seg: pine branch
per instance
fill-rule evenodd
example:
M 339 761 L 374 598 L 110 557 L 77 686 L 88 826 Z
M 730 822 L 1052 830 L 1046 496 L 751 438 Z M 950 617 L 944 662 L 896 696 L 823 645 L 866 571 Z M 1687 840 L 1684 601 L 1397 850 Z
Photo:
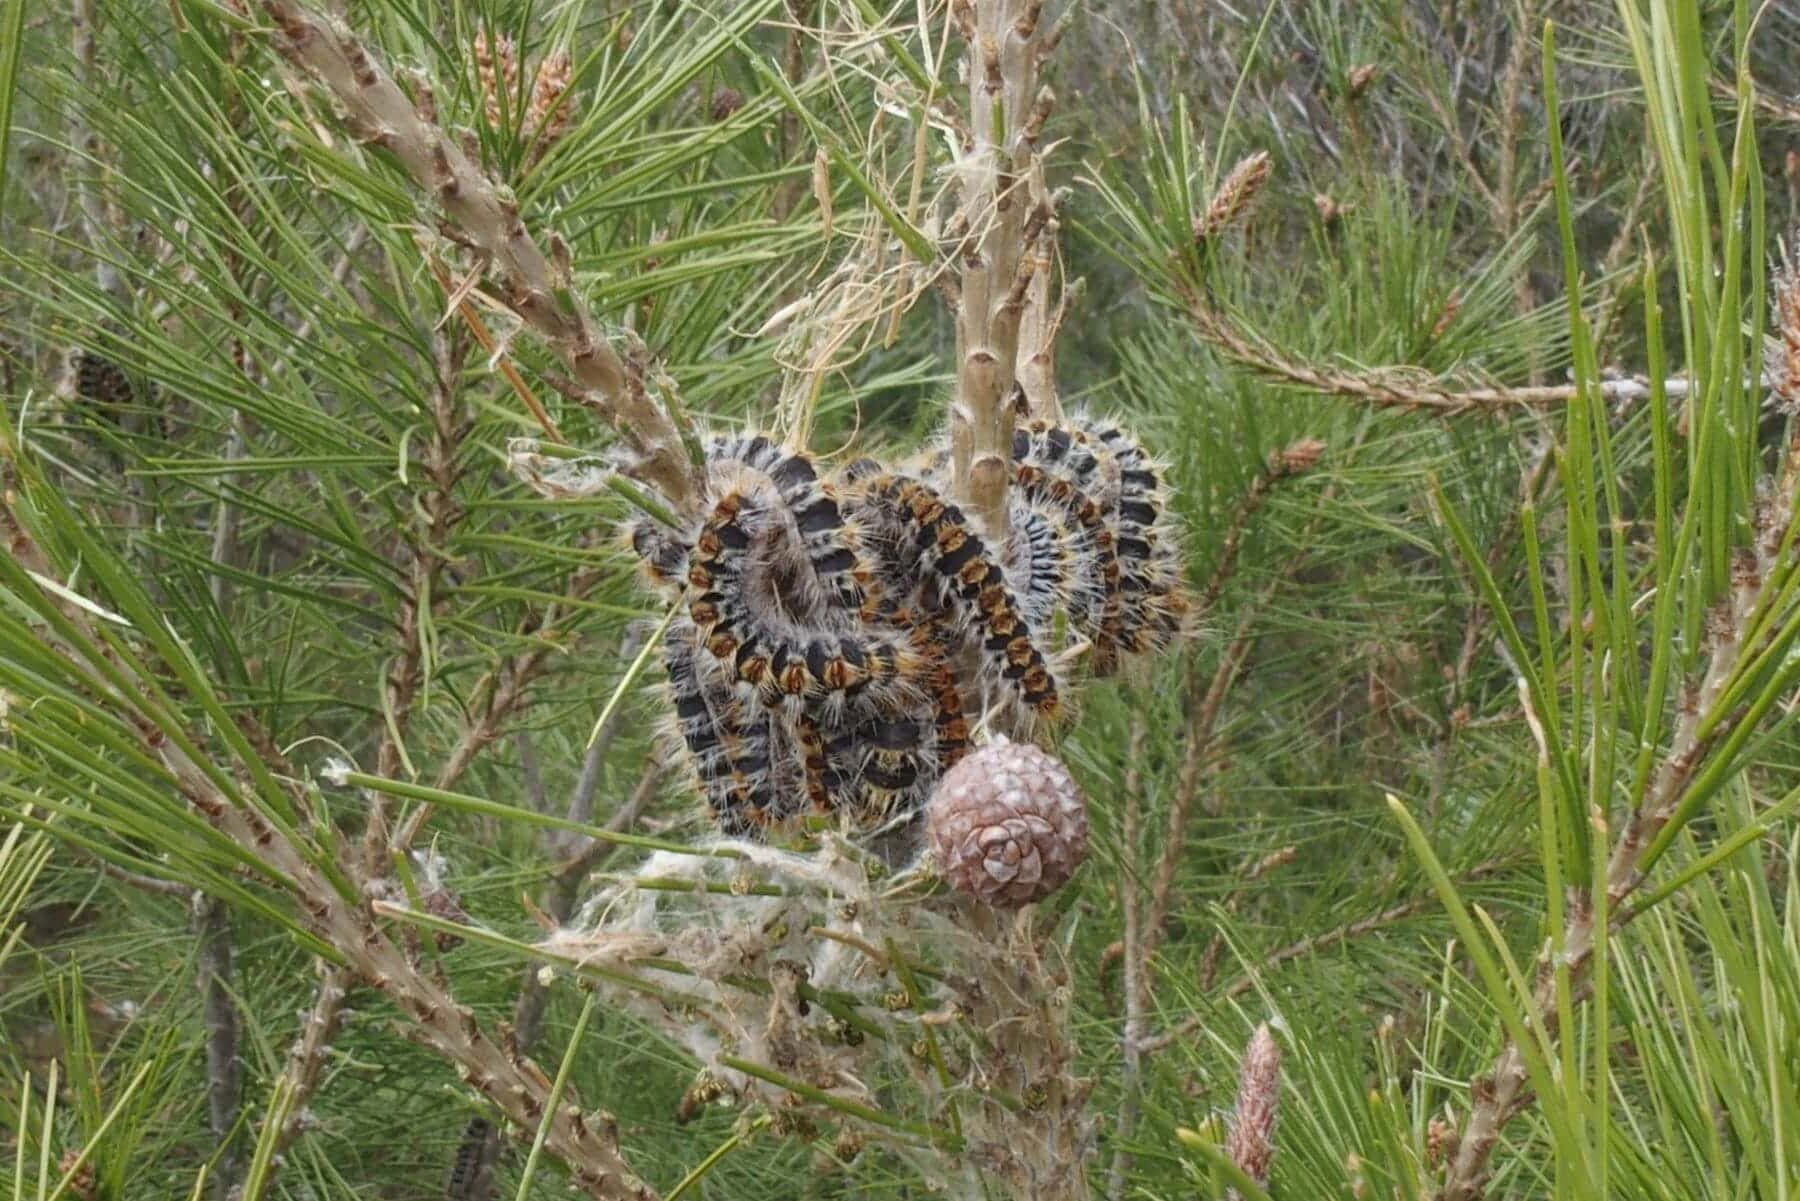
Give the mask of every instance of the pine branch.
M 1571 402 L 1579 393 L 1577 384 L 1456 389 L 1404 369 L 1348 370 L 1325 367 L 1299 359 L 1257 337 L 1235 318 L 1215 306 L 1194 284 L 1184 283 L 1177 286 L 1193 332 L 1227 358 L 1259 374 L 1312 393 L 1355 400 L 1375 407 L 1453 417 L 1502 414 L 1509 411 L 1554 408 Z M 1603 379 L 1595 386 L 1598 397 L 1612 405 L 1641 404 L 1654 394 L 1651 381 L 1640 377 Z M 1672 401 L 1687 397 L 1692 383 L 1679 375 L 1662 382 L 1663 394 Z
M 212 789 L 209 778 L 167 741 L 160 749 L 165 763 L 181 782 L 187 799 L 217 828 L 256 853 L 290 880 L 318 933 L 327 938 L 357 975 L 384 993 L 413 1022 L 407 1034 L 456 1065 L 462 1078 L 505 1113 L 522 1136 L 540 1129 L 551 1094 L 551 1081 L 533 1060 L 508 1050 L 488 1036 L 472 1012 L 410 960 L 401 947 L 378 926 L 366 902 L 354 906 L 345 900 L 317 868 L 253 807 L 235 805 Z M 544 1146 L 566 1164 L 576 1186 L 597 1201 L 653 1201 L 656 1193 L 636 1177 L 622 1157 L 615 1133 L 606 1121 L 590 1119 L 570 1090 L 564 1089 L 564 1102 L 548 1115 Z
M 1721 694 L 1751 648 L 1739 638 L 1758 598 L 1758 572 L 1748 568 L 1741 570 L 1731 596 L 1710 625 L 1706 671 L 1696 688 L 1685 700 L 1670 744 L 1648 789 L 1615 840 L 1604 877 L 1593 884 L 1593 891 L 1569 890 L 1566 934 L 1559 952 L 1546 945 L 1540 957 L 1528 1018 L 1548 1041 L 1557 1038 L 1558 971 L 1566 972 L 1567 987 L 1579 997 L 1597 947 L 1636 914 L 1624 904 L 1645 882 L 1640 865 L 1647 850 L 1679 810 L 1695 774 L 1713 748 L 1727 741 L 1747 716 L 1742 708 L 1725 714 L 1714 710 Z M 1490 1072 L 1471 1082 L 1472 1105 L 1444 1183 L 1435 1195 L 1436 1201 L 1480 1201 L 1486 1194 L 1491 1155 L 1505 1126 L 1523 1108 L 1528 1071 L 1524 1050 L 1509 1034 Z M 1601 889 L 1609 919 L 1605 930 L 1596 927 Z M 1541 728 L 1528 703 L 1527 716 L 1534 729 Z
M 423 116 L 368 47 L 338 21 L 319 16 L 294 0 L 264 0 L 263 8 L 281 30 L 275 44 L 281 53 L 325 86 L 340 104 L 346 125 L 357 136 L 392 153 L 417 184 L 442 206 L 445 216 L 480 254 L 497 287 L 496 297 L 545 342 L 588 395 L 592 406 L 612 423 L 635 454 L 634 471 L 651 482 L 677 507 L 686 507 L 695 495 L 696 481 L 682 438 L 668 412 L 651 398 L 641 367 L 618 354 L 598 333 L 565 266 L 555 266 L 528 231 L 517 207 L 465 154 L 454 138 Z
M 654 1201 L 655 1193 L 632 1173 L 622 1157 L 611 1123 L 590 1120 L 569 1091 L 544 1123 L 552 1083 L 536 1063 L 490 1039 L 472 1012 L 427 973 L 378 924 L 367 896 L 347 899 L 309 856 L 255 805 L 224 795 L 213 781 L 226 773 L 202 768 L 182 747 L 203 745 L 189 730 L 179 741 L 157 726 L 142 721 L 138 725 L 143 748 L 170 772 L 187 804 L 292 889 L 310 925 L 341 957 L 350 979 L 366 981 L 387 996 L 413 1024 L 406 1033 L 456 1065 L 463 1079 L 503 1111 L 523 1136 L 545 1126 L 545 1147 L 566 1164 L 576 1185 L 597 1201 Z M 307 1027 L 312 1063 L 322 1062 L 331 1031 L 323 1020 Z M 64 608 L 68 621 L 93 643 L 86 614 L 71 603 Z M 9 519 L 6 524 L 25 544 L 13 547 L 26 562 L 39 557 L 20 526 Z M 341 993 L 328 1008 L 333 1022 L 341 1017 Z M 326 984 L 346 978 L 332 973 Z
M 1302 938 L 1263 955 L 1256 963 L 1255 969 L 1227 985 L 1219 995 L 1223 999 L 1237 999 L 1258 988 L 1265 974 L 1288 963 L 1302 959 L 1396 924 L 1431 909 L 1440 903 L 1434 896 L 1419 896 L 1321 933 Z M 1201 1031 L 1212 1019 L 1212 1014 L 1193 1014 L 1162 1033 L 1145 1039 L 1139 1049 L 1145 1055 L 1156 1053 L 1178 1042 L 1185 1042 Z M 1488 878 L 1530 857 L 1523 852 L 1493 858 L 1454 877 L 1459 884 L 1476 882 Z
M 480 680 L 473 690 L 476 716 L 464 729 L 433 784 L 442 790 L 452 788 L 482 750 L 499 736 L 505 725 L 529 694 L 530 685 L 549 667 L 554 649 L 543 644 L 508 658 Z M 521 620 L 516 633 L 531 635 L 539 644 L 552 640 L 560 633 L 559 624 L 580 614 L 576 605 L 606 577 L 602 570 L 581 571 L 570 580 L 563 599 L 570 607 L 560 612 L 554 605 Z M 413 847 L 437 808 L 428 802 L 417 805 L 392 840 L 392 847 L 401 851 Z
M 968 136 L 955 168 L 962 201 L 956 221 L 969 232 L 954 261 L 960 276 L 955 308 L 958 388 L 951 424 L 954 493 L 979 515 L 989 539 L 1005 540 L 1013 420 L 1023 388 L 1020 377 L 1020 330 L 1028 300 L 1036 295 L 1047 300 L 1047 286 L 1033 294 L 1034 276 L 1049 263 L 1046 234 L 1054 228 L 1053 202 L 1044 188 L 1039 138 L 1054 102 L 1053 93 L 1037 86 L 1038 69 L 1045 50 L 1039 37 L 1042 0 L 954 0 L 950 11 L 966 45 L 966 74 L 970 89 Z M 1046 324 L 1035 324 L 1031 357 L 1044 356 L 1032 379 L 1044 405 L 1054 404 L 1041 372 L 1049 368 Z
M 616 852 L 619 844 L 590 838 L 556 867 L 540 901 L 541 910 L 560 927 L 572 916 L 584 882 Z M 521 1053 L 528 1053 L 536 1045 L 549 993 L 540 972 L 541 962 L 529 962 L 525 966 L 511 1021 L 513 1043 Z M 564 815 L 571 822 L 589 823 L 603 764 L 611 739 L 603 735 L 591 745 Z M 615 833 L 630 831 L 655 795 L 666 771 L 665 763 L 651 756 L 630 796 L 607 820 L 604 829 Z M 486 1197 L 500 1139 L 500 1132 L 491 1128 L 486 1134 L 468 1192 L 469 1197 Z M 566 846 L 566 838 L 554 837 L 545 840 L 553 847 Z
M 123 282 L 113 256 L 104 249 L 114 241 L 112 236 L 117 224 L 110 213 L 96 181 L 78 177 L 75 186 L 84 243 L 90 248 L 98 287 L 111 301 L 120 302 L 124 295 Z M 89 96 L 100 93 L 98 64 L 99 44 L 98 14 L 93 0 L 72 0 L 70 16 L 73 57 L 77 80 Z M 89 160 L 82 172 L 103 170 L 103 150 L 99 137 L 86 127 L 77 105 L 70 110 L 70 141 Z

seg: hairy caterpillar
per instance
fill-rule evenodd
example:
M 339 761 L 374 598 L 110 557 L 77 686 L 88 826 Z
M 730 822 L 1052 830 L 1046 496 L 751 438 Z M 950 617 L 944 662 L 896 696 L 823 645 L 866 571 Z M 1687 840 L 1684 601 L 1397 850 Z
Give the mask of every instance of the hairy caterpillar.
M 779 809 L 771 778 L 770 722 L 766 713 L 751 713 L 717 673 L 710 673 L 697 647 L 699 631 L 689 622 L 677 619 L 665 634 L 663 654 L 676 726 L 711 812 L 726 832 L 740 835 L 770 824 Z
M 1123 570 L 1114 510 L 1102 505 L 1095 495 L 1109 497 L 1116 489 L 1110 485 L 1118 466 L 1111 452 L 1089 438 L 1085 431 L 1035 421 L 1014 431 L 1015 483 L 1028 504 L 1060 507 L 1082 532 L 1081 569 L 1071 589 L 1083 603 L 1071 603 L 1071 617 L 1077 627 L 1091 636 L 1093 671 L 1100 676 L 1111 674 L 1118 666 L 1120 638 L 1124 630 Z
M 821 602 L 854 612 L 862 603 L 862 581 L 865 569 L 857 549 L 859 540 L 856 530 L 844 519 L 834 487 L 819 477 L 814 460 L 804 453 L 783 451 L 764 435 L 755 434 L 714 441 L 712 461 L 716 465 L 736 463 L 767 478 L 781 501 L 807 569 L 793 572 L 803 589 L 816 586 L 820 593 L 808 598 L 810 610 Z
M 1156 466 L 1139 444 L 1116 425 L 1083 419 L 1080 430 L 1112 456 L 1118 475 L 1116 546 L 1121 567 L 1119 611 L 1107 643 L 1134 655 L 1165 645 L 1177 633 L 1189 608 L 1170 534 L 1163 527 L 1164 490 Z
M 1056 684 L 1019 610 L 1003 572 L 957 506 L 945 502 L 935 489 L 917 479 L 890 473 L 860 481 L 850 495 L 886 554 L 881 558 L 885 577 L 899 587 L 916 579 L 928 584 L 924 596 L 927 612 L 938 612 L 954 604 L 975 632 L 984 659 L 1004 685 L 1017 692 L 1026 707 L 1047 718 L 1056 715 L 1058 702 Z
M 916 696 L 919 658 L 903 631 L 809 628 L 781 609 L 780 575 L 772 573 L 764 546 L 773 527 L 768 508 L 751 484 L 728 487 L 701 528 L 688 562 L 689 615 L 707 652 L 729 668 L 761 705 L 792 711 L 808 700 L 831 699 L 835 705 L 846 697 L 866 693 L 874 699 L 901 702 Z
M 1082 418 L 1066 423 L 1023 421 L 1014 432 L 1008 531 L 1002 554 L 936 486 L 951 460 L 943 447 L 921 457 L 922 476 L 896 473 L 874 458 L 855 459 L 828 479 L 814 458 L 757 433 L 711 437 L 704 499 L 679 531 L 638 518 L 624 532 L 650 586 L 679 606 L 663 648 L 673 722 L 716 823 L 727 834 L 760 837 L 802 815 L 840 813 L 861 824 L 916 811 L 939 778 L 970 749 L 966 699 L 993 688 L 1025 714 L 1051 719 L 1063 712 L 1060 691 L 1043 651 L 1061 613 L 1090 639 L 1096 674 L 1114 671 L 1124 656 L 1164 645 L 1179 629 L 1188 610 L 1176 547 L 1164 524 L 1162 482 L 1143 449 L 1115 426 Z
M 493 1125 L 484 1117 L 477 1116 L 470 1119 L 458 1142 L 455 1155 L 444 1191 L 444 1196 L 450 1201 L 475 1201 L 474 1190 L 477 1176 L 480 1172 Z

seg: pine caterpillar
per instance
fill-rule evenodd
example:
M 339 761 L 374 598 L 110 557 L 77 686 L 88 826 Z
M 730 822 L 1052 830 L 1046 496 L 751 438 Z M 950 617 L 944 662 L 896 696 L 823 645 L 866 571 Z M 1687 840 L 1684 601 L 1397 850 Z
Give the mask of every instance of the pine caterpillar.
M 807 616 L 815 616 L 820 602 L 854 613 L 862 603 L 862 582 L 866 569 L 858 552 L 859 538 L 856 530 L 845 520 L 833 484 L 820 478 L 812 457 L 802 452 L 785 452 L 764 435 L 755 434 L 714 441 L 712 461 L 716 467 L 735 463 L 766 477 L 780 499 L 809 570 L 793 572 L 802 587 L 817 586 L 820 595 L 808 598 Z
M 689 546 L 671 531 L 650 517 L 640 514 L 628 519 L 622 528 L 623 535 L 629 547 L 639 560 L 643 576 L 653 591 L 671 600 L 678 595 L 685 581 Z
M 689 560 L 689 616 L 709 654 L 726 664 L 759 704 L 792 713 L 806 701 L 824 699 L 835 705 L 863 693 L 875 699 L 902 702 L 918 695 L 919 658 L 905 632 L 889 630 L 822 629 L 803 625 L 781 609 L 781 575 L 771 572 L 765 547 L 771 526 L 769 505 L 757 495 L 753 479 L 726 488 L 701 528 Z
M 1189 607 L 1171 534 L 1164 527 L 1165 492 L 1157 467 L 1140 445 L 1117 425 L 1084 418 L 1078 425 L 1085 435 L 1112 455 L 1119 476 L 1116 543 L 1122 571 L 1120 611 L 1109 643 L 1133 654 L 1148 652 L 1166 644 L 1179 630 Z
M 1027 510 L 1061 510 L 1078 533 L 1075 549 L 1075 575 L 1069 584 L 1069 619 L 1094 642 L 1094 672 L 1104 675 L 1103 665 L 1112 662 L 1112 642 L 1120 608 L 1120 555 L 1109 515 L 1089 492 L 1102 473 L 1102 461 L 1087 445 L 1087 440 L 1055 425 L 1037 423 L 1013 431 L 1013 481 Z
M 1048 631 L 1056 611 L 1073 603 L 1073 589 L 1081 574 L 1075 570 L 1076 545 L 1074 534 L 1060 512 L 1025 504 L 1016 504 L 1013 511 L 1006 561 L 1008 579 L 1029 626 L 1041 635 Z
M 888 579 L 901 585 L 915 579 L 935 583 L 924 592 L 928 613 L 939 611 L 949 603 L 960 606 L 960 615 L 975 630 L 983 658 L 1003 685 L 1018 693 L 1026 707 L 1048 718 L 1057 712 L 1057 687 L 1001 570 L 958 506 L 946 502 L 928 483 L 896 474 L 883 474 L 859 483 L 852 493 L 853 503 L 867 515 L 868 525 L 889 552 L 882 562 Z
M 485 1155 L 492 1125 L 485 1117 L 476 1116 L 469 1120 L 459 1141 L 444 1192 L 447 1201 L 475 1201 L 473 1190 Z
M 724 831 L 741 835 L 769 823 L 777 809 L 770 776 L 769 716 L 751 712 L 718 672 L 710 672 L 698 648 L 699 632 L 691 623 L 677 618 L 664 634 L 663 657 L 677 729 L 710 809 Z
M 848 812 L 861 822 L 866 823 L 919 809 L 942 770 L 929 725 L 895 713 L 837 727 L 828 732 L 818 764 L 821 778 L 833 798 L 834 808 Z
M 1060 612 L 1091 638 L 1096 673 L 1113 671 L 1123 656 L 1163 645 L 1179 630 L 1188 609 L 1175 542 L 1164 525 L 1162 481 L 1141 447 L 1113 425 L 1080 418 L 1068 423 L 1022 422 L 1015 431 L 1008 534 L 1001 555 L 937 489 L 951 457 L 941 446 L 919 458 L 927 478 L 893 472 L 873 458 L 855 459 L 827 480 L 814 459 L 756 433 L 711 438 L 705 502 L 684 531 L 634 519 L 624 531 L 650 585 L 682 606 L 666 633 L 664 656 L 673 721 L 717 825 L 727 834 L 760 837 L 805 813 L 841 813 L 859 824 L 916 811 L 942 774 L 970 749 L 965 699 L 989 686 L 1041 718 L 1060 713 L 1060 694 L 1042 650 Z

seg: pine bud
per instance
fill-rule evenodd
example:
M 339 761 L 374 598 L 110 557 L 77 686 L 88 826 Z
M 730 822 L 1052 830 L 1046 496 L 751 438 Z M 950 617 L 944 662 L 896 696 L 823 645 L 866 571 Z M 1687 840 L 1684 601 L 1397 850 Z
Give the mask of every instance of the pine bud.
M 83 1159 L 80 1151 L 70 1149 L 63 1151 L 58 1166 L 59 1174 L 70 1177 L 65 1187 L 68 1195 L 79 1201 L 95 1201 L 97 1184 L 92 1158 Z
M 572 123 L 572 106 L 564 101 L 572 79 L 572 61 L 567 50 L 557 50 L 543 60 L 536 71 L 525 128 L 527 132 L 541 137 L 545 147 L 554 144 L 566 134 Z
M 1275 1148 L 1273 1139 L 1279 1096 L 1280 1051 L 1268 1024 L 1257 1027 L 1246 1048 L 1241 1066 L 1239 1089 L 1226 1143 L 1226 1152 L 1233 1163 L 1259 1185 L 1266 1185 Z
M 722 87 L 713 93 L 709 111 L 713 122 L 723 122 L 733 115 L 743 106 L 744 98 L 740 92 L 728 87 Z
M 960 891 L 996 907 L 1014 908 L 1040 900 L 1066 883 L 1085 856 L 1088 832 L 1084 798 L 1063 763 L 1038 748 L 999 737 L 959 762 L 939 782 L 926 808 L 928 836 L 947 880 Z
M 503 116 L 516 102 L 519 74 L 519 67 L 516 44 L 510 36 L 503 35 L 491 40 L 484 31 L 476 34 L 473 43 L 473 51 L 488 125 L 496 130 L 504 126 Z
M 1270 158 L 1267 152 L 1259 151 L 1238 162 L 1213 194 L 1204 213 L 1195 223 L 1193 232 L 1196 242 L 1205 243 L 1217 237 L 1238 220 L 1266 183 L 1270 170 Z
M 1327 448 L 1327 444 L 1318 439 L 1307 438 L 1298 440 L 1271 454 L 1270 469 L 1276 473 L 1284 476 L 1304 473 L 1317 465 Z

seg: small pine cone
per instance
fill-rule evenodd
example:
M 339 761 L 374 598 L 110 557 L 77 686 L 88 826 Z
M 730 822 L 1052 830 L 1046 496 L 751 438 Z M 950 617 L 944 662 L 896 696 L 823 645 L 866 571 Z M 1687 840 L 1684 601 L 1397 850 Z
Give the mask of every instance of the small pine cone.
M 996 907 L 1014 908 L 1040 900 L 1067 882 L 1086 854 L 1088 827 L 1084 798 L 1063 763 L 1035 746 L 997 738 L 960 761 L 938 783 L 926 808 L 928 836 L 946 878 L 956 889 Z

